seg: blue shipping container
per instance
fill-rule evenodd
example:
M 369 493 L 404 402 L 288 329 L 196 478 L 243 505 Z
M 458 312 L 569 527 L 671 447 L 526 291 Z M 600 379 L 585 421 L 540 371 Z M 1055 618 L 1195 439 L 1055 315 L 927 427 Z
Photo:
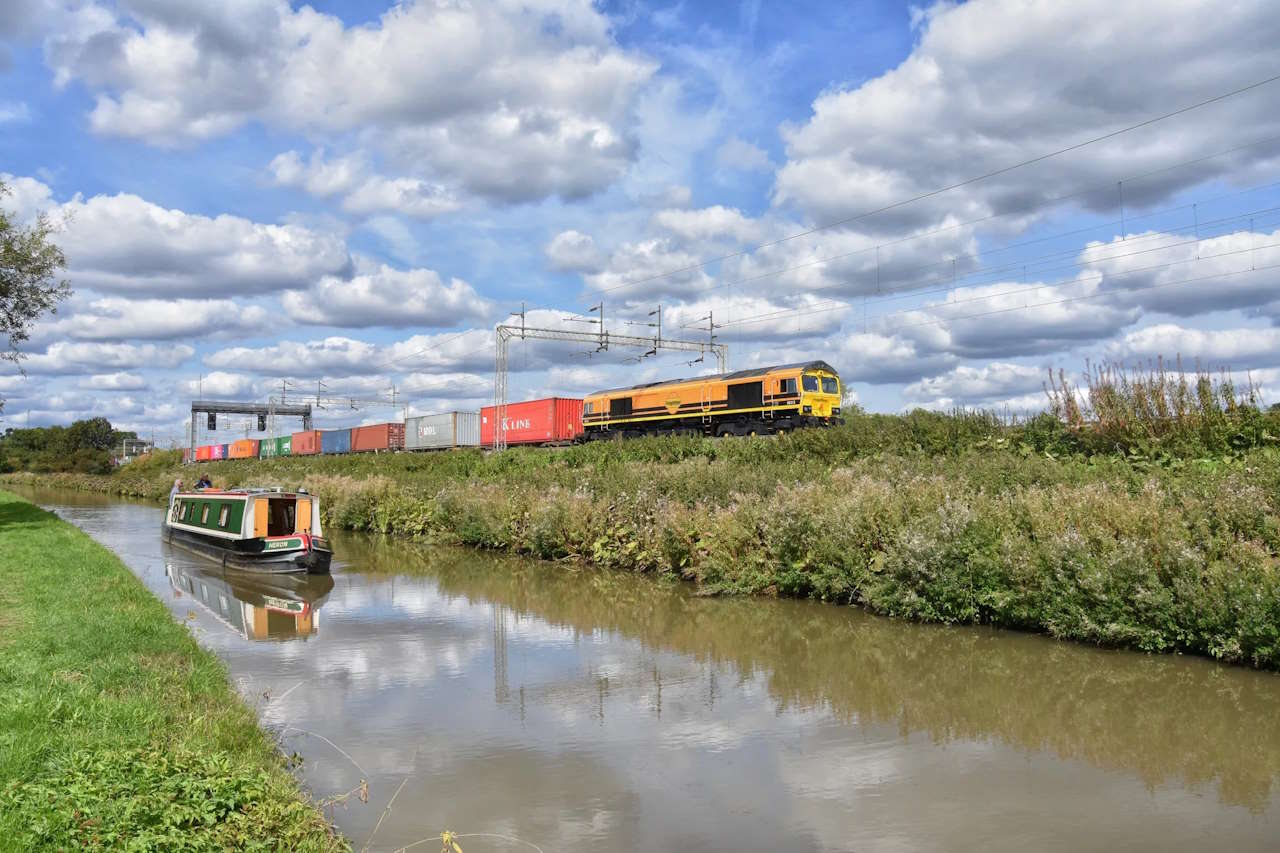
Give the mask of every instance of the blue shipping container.
M 351 433 L 349 429 L 341 429 L 339 430 L 326 430 L 321 432 L 321 453 L 327 454 L 351 453 Z

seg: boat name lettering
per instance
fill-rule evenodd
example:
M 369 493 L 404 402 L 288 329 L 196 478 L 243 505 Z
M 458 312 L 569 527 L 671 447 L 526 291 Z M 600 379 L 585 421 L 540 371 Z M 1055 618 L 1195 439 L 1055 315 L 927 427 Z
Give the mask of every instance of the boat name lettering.
M 287 548 L 296 547 L 300 544 L 298 539 L 290 539 L 286 540 L 282 540 L 268 541 L 265 546 L 265 550 L 275 550 Z

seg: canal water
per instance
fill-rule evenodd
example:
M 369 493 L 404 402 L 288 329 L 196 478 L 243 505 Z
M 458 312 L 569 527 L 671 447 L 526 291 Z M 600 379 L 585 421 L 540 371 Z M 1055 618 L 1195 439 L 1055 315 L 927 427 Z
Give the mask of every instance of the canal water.
M 302 755 L 301 778 L 318 799 L 334 797 L 368 782 L 368 803 L 354 795 L 333 808 L 333 819 L 358 849 L 373 835 L 371 849 L 396 849 L 448 829 L 464 834 L 465 850 L 620 851 L 785 851 L 1273 850 L 1280 846 L 1280 677 L 1195 659 L 1102 650 L 994 630 L 913 625 L 869 616 L 854 609 L 803 602 L 700 598 L 679 584 L 364 536 L 333 534 L 338 559 L 332 577 L 276 584 L 210 573 L 200 560 L 159 542 L 159 507 L 63 491 L 27 493 L 111 548 L 228 667 L 238 688 L 289 750 Z

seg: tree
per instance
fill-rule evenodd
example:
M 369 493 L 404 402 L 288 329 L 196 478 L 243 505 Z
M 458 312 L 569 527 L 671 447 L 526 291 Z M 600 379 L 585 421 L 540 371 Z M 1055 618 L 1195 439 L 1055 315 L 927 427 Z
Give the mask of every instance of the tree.
M 109 421 L 103 417 L 96 417 L 91 419 L 76 421 L 66 431 L 66 441 L 68 449 L 73 451 L 84 449 L 109 450 L 114 448 L 118 441 L 117 435 Z
M 71 294 L 69 283 L 58 278 L 58 272 L 66 267 L 66 259 L 60 248 L 50 240 L 54 228 L 44 214 L 39 215 L 33 224 L 26 226 L 17 223 L 9 213 L 0 207 L 0 335 L 7 340 L 7 348 L 0 350 L 0 360 L 6 360 L 19 365 L 23 355 L 18 347 L 29 339 L 31 330 L 37 320 L 46 313 L 55 313 L 57 304 Z M 0 198 L 9 193 L 8 187 L 0 181 Z

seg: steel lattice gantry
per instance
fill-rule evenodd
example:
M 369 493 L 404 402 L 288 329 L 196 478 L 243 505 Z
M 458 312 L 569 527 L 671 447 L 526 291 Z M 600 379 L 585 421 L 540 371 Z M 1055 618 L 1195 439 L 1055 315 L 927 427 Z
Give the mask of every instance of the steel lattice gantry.
M 728 345 L 706 341 L 691 341 L 615 334 L 605 331 L 596 332 L 533 328 L 520 325 L 499 325 L 496 329 L 494 450 L 506 450 L 506 419 L 508 368 L 508 346 L 511 339 L 559 341 L 582 343 L 595 346 L 597 351 L 604 351 L 613 346 L 644 349 L 655 353 L 661 350 L 688 352 L 704 356 L 709 352 L 716 357 L 718 372 L 722 374 L 728 370 Z
M 259 415 L 266 416 L 272 423 L 277 416 L 302 418 L 302 430 L 306 431 L 312 429 L 312 404 L 289 404 L 273 402 L 265 404 L 230 401 L 214 401 L 198 400 L 191 403 L 190 446 L 189 461 L 194 462 L 196 453 L 197 414 L 226 414 Z

